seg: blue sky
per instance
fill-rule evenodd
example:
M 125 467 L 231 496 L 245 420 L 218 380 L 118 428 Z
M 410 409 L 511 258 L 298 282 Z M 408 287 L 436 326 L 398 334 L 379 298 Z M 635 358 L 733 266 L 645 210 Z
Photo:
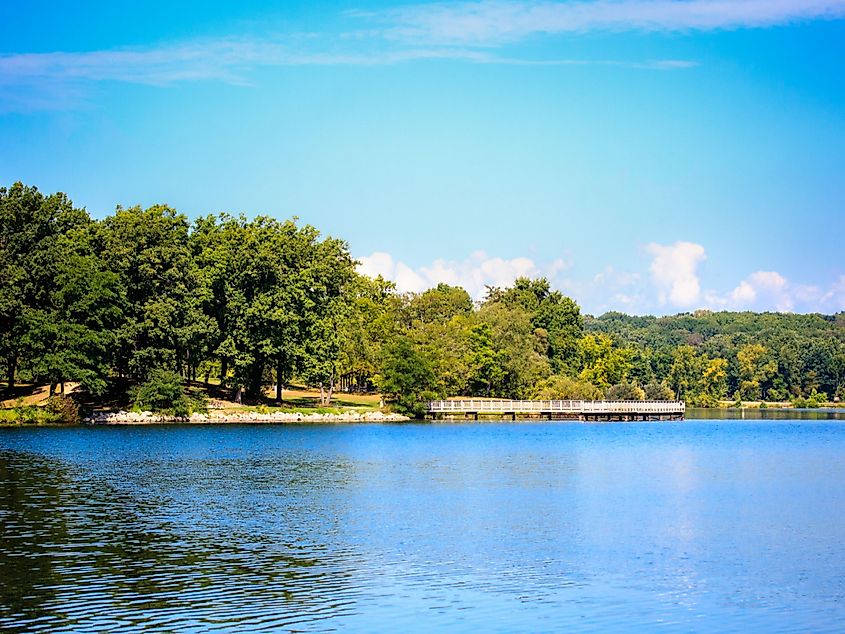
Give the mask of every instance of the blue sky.
M 585 0 L 577 2 L 306 3 L 250 2 L 51 2 L 6 0 L 0 28 L 0 184 L 21 180 L 47 191 L 61 190 L 98 217 L 117 205 L 167 203 L 192 216 L 221 210 L 299 218 L 347 241 L 366 272 L 389 275 L 405 290 L 418 290 L 441 281 L 463 284 L 478 297 L 486 284 L 507 284 L 517 274 L 545 275 L 594 314 L 613 309 L 642 314 L 713 308 L 836 312 L 845 309 L 845 257 L 842 250 L 845 198 L 845 0 Z

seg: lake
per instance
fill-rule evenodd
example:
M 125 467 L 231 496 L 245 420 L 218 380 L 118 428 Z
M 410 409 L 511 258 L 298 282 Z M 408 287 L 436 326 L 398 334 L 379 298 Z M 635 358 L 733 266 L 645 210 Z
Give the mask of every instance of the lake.
M 0 631 L 88 632 L 154 630 L 209 631 L 490 631 L 841 632 L 845 627 L 845 424 L 835 420 L 690 420 L 678 423 L 585 424 L 564 422 L 364 425 L 265 425 L 38 428 L 0 428 Z

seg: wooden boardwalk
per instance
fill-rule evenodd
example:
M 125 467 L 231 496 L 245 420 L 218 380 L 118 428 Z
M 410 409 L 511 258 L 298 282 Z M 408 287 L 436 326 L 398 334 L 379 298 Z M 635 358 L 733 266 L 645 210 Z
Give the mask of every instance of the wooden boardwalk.
M 683 420 L 685 412 L 685 403 L 681 401 L 592 401 L 570 400 L 510 400 L 488 399 L 453 399 L 428 402 L 427 413 L 434 418 L 472 418 L 478 421 L 479 415 L 506 417 L 516 420 L 517 416 L 559 419 L 620 421 Z

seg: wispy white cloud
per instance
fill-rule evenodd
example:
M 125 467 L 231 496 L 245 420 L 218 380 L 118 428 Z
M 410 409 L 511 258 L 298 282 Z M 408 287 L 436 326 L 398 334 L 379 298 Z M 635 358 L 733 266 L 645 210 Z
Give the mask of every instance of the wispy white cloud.
M 845 0 L 584 0 L 571 2 L 492 0 L 475 2 L 443 2 L 412 5 L 388 12 L 383 18 L 389 24 L 386 33 L 395 39 L 434 43 L 445 43 L 476 46 L 493 46 L 540 34 L 548 35 L 602 30 L 621 31 L 684 31 L 765 27 L 807 20 L 839 18 L 845 16 Z
M 295 50 L 278 42 L 244 38 L 225 38 L 218 40 L 201 40 L 142 48 L 69 52 L 29 53 L 0 55 L 0 84 L 25 80 L 51 79 L 106 81 L 117 81 L 158 85 L 185 81 L 220 80 L 235 83 L 245 83 L 248 71 L 263 66 L 344 65 L 375 65 L 392 64 L 416 60 L 445 58 L 481 62 L 495 61 L 488 54 L 471 50 L 432 48 L 411 48 L 368 53 Z
M 842 275 L 821 297 L 820 303 L 830 311 L 845 311 L 845 275 Z
M 695 66 L 695 62 L 684 60 L 645 60 L 523 59 L 495 54 L 488 50 L 449 46 L 407 46 L 392 44 L 348 46 L 348 50 L 337 50 L 335 46 L 309 42 L 311 49 L 303 49 L 274 40 L 247 37 L 168 43 L 147 47 L 71 52 L 0 54 L 0 111 L 21 111 L 65 108 L 83 101 L 84 88 L 92 83 L 109 81 L 158 86 L 187 82 L 217 81 L 235 85 L 250 85 L 256 71 L 263 68 L 305 66 L 381 66 L 428 60 L 448 60 L 479 64 L 538 66 L 606 66 L 651 70 L 676 70 Z
M 482 64 L 541 66 L 604 66 L 652 70 L 676 70 L 696 66 L 695 61 L 680 59 L 586 59 L 570 58 L 532 59 L 480 47 L 468 36 L 466 44 L 444 40 L 440 37 L 405 37 L 402 32 L 435 34 L 440 29 L 428 18 L 440 14 L 445 24 L 454 18 L 459 22 L 468 5 L 435 5 L 414 6 L 402 11 L 384 11 L 376 14 L 346 13 L 348 30 L 339 32 L 277 33 L 258 35 L 242 34 L 216 38 L 201 38 L 137 46 L 85 51 L 21 52 L 0 54 L 0 110 L 62 108 L 84 95 L 84 87 L 92 83 L 109 81 L 161 86 L 184 82 L 213 81 L 248 85 L 260 68 L 303 66 L 371 66 L 390 65 L 426 60 L 448 60 Z
M 11 110 L 65 107 L 69 95 L 79 97 L 86 83 L 108 81 L 161 85 L 190 81 L 220 81 L 236 84 L 249 84 L 255 70 L 264 67 L 316 65 L 381 65 L 423 60 L 459 60 L 470 63 L 545 66 L 610 66 L 655 70 L 677 70 L 697 65 L 693 59 L 533 59 L 496 52 L 493 48 L 537 34 L 549 35 L 601 30 L 679 31 L 771 26 L 803 20 L 845 18 L 845 0 L 584 0 L 569 2 L 494 0 L 475 2 L 441 2 L 417 4 L 379 12 L 346 12 L 348 30 L 336 33 L 278 34 L 274 36 L 239 36 L 160 43 L 142 47 L 86 51 L 25 52 L 0 54 L 0 109 Z

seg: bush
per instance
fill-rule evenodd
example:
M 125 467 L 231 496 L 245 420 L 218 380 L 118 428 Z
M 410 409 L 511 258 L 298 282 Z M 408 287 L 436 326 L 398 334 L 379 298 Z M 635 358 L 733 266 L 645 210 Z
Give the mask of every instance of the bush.
M 645 399 L 651 401 L 670 401 L 674 400 L 675 396 L 673 392 L 665 383 L 653 381 L 646 385 L 644 389 L 645 395 Z
M 152 372 L 148 380 L 133 390 L 133 404 L 141 410 L 148 410 L 162 415 L 183 418 L 188 417 L 192 410 L 192 402 L 183 389 L 181 377 L 177 373 L 167 370 L 159 369 Z
M 719 401 L 711 395 L 707 394 L 699 394 L 688 398 L 690 406 L 704 408 L 714 408 L 719 405 Z
M 53 396 L 47 402 L 45 408 L 50 415 L 55 418 L 55 422 L 72 425 L 79 424 L 81 419 L 79 409 L 73 399 L 67 396 Z
M 602 396 L 602 391 L 591 383 L 575 378 L 559 375 L 554 375 L 537 384 L 532 397 L 543 400 L 600 400 Z
M 605 396 L 607 400 L 619 400 L 640 401 L 645 400 L 645 394 L 644 390 L 637 386 L 630 383 L 621 383 L 612 386 L 607 389 Z
M 810 408 L 814 409 L 823 406 L 828 400 L 828 395 L 823 392 L 818 392 L 814 389 L 808 398 L 802 398 L 798 397 L 793 400 L 793 406 L 797 408 Z
M 190 390 L 187 395 L 190 413 L 198 413 L 207 414 L 209 401 L 207 394 L 199 390 Z

